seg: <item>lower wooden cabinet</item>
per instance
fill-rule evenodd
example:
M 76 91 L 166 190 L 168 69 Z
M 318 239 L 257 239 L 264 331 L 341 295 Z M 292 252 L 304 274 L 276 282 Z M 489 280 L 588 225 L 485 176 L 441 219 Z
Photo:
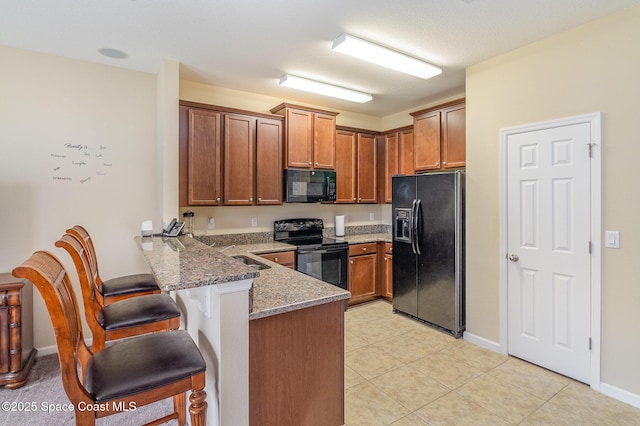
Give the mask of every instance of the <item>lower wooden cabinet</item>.
M 386 299 L 391 301 L 393 297 L 393 268 L 392 245 L 391 243 L 384 243 L 384 255 L 382 259 L 382 263 L 381 290 L 380 292 L 382 297 Z
M 285 252 L 280 252 L 260 254 L 259 256 L 268 260 L 279 264 L 294 270 L 296 269 L 296 251 L 283 251 Z
M 350 305 L 373 300 L 377 297 L 377 262 L 376 243 L 369 243 L 365 244 L 354 244 L 349 247 L 349 291 L 351 292 Z

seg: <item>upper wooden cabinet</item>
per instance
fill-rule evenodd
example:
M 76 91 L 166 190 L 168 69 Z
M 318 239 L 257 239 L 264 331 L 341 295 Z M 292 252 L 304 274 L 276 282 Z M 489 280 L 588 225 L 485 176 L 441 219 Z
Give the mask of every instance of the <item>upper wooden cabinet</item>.
M 426 110 L 419 111 L 411 114 L 414 118 L 414 168 L 416 172 L 437 170 L 464 167 L 466 163 L 466 120 L 464 98 L 442 106 Z
M 391 184 L 391 176 L 399 174 L 410 175 L 415 173 L 414 166 L 414 146 L 413 127 L 406 127 L 408 128 L 397 129 L 384 134 L 384 142 L 382 146 L 382 150 L 384 154 L 382 176 L 383 182 L 381 183 L 382 191 L 382 198 L 385 203 L 392 203 Z
M 336 133 L 336 119 L 337 113 L 283 103 L 270 111 L 273 113 L 285 116 L 285 168 L 326 169 L 335 169 L 336 161 L 335 141 Z
M 179 138 L 180 170 L 179 174 L 180 182 L 180 205 L 220 205 L 222 193 L 221 150 L 221 114 L 218 112 L 180 106 L 180 127 Z
M 336 198 L 336 203 L 377 203 L 377 136 L 372 134 L 363 133 L 348 129 L 337 129 L 336 134 L 336 177 L 337 181 Z
M 265 114 L 251 113 L 239 110 L 226 110 L 213 106 L 182 101 L 180 107 L 179 170 L 179 201 L 181 206 L 192 205 L 259 205 L 282 204 L 282 145 L 283 141 L 282 118 Z

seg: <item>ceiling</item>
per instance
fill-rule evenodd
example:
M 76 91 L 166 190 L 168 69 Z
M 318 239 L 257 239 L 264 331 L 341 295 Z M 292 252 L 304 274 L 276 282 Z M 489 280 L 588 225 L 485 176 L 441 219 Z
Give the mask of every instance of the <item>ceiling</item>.
M 180 61 L 180 78 L 300 102 L 375 116 L 383 116 L 430 103 L 463 92 L 465 67 L 540 39 L 640 3 L 640 0 L 545 0 L 525 1 L 503 0 L 214 0 L 0 0 L 0 44 L 157 74 L 163 58 Z M 444 73 L 428 81 L 370 64 L 332 51 L 332 41 L 343 32 L 394 48 L 442 67 Z M 279 87 L 279 79 L 285 72 L 370 93 L 375 99 L 363 105 Z M 111 59 L 98 53 L 99 48 L 114 48 L 128 53 L 127 59 Z

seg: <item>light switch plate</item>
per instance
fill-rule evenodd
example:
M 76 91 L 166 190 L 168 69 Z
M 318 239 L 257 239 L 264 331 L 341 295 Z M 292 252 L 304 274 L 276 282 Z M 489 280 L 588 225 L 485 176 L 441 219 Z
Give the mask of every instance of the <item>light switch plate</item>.
M 610 248 L 614 248 L 619 249 L 620 247 L 620 232 L 618 231 L 605 231 L 605 247 Z
M 251 221 L 251 226 L 253 227 L 257 227 L 257 218 L 252 218 Z
M 209 229 L 215 229 L 215 218 L 211 217 L 208 218 L 207 227 Z
M 375 219 L 374 213 L 372 212 L 370 212 L 369 215 L 369 219 L 370 221 L 374 221 Z

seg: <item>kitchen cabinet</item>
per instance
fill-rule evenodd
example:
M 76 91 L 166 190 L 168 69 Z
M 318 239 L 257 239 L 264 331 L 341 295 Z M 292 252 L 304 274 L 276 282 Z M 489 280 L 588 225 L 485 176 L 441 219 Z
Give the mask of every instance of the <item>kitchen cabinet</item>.
M 270 261 L 277 263 L 290 269 L 296 270 L 296 263 L 295 265 L 296 257 L 296 251 L 284 251 L 280 252 L 260 254 L 259 256 Z
M 373 134 L 359 132 L 346 128 L 336 130 L 336 177 L 337 181 L 336 198 L 336 203 L 377 203 L 377 137 Z
M 383 243 L 384 251 L 384 255 L 382 259 L 382 265 L 381 290 L 380 292 L 382 297 L 390 301 L 392 300 L 393 296 L 393 268 L 392 243 Z
M 335 169 L 336 163 L 335 141 L 336 135 L 336 117 L 338 113 L 283 103 L 270 111 L 274 114 L 284 115 L 285 119 L 285 143 L 284 168 L 323 169 Z
M 414 156 L 413 152 L 414 148 L 413 126 L 391 131 L 384 134 L 384 142 L 382 148 L 384 154 L 382 176 L 384 181 L 381 183 L 382 193 L 381 198 L 386 203 L 392 203 L 391 179 L 393 175 L 403 174 L 410 175 L 415 173 L 414 164 Z
M 181 205 L 207 205 L 212 206 L 221 205 L 222 190 L 221 151 L 221 112 L 184 106 L 180 106 L 179 112 L 180 116 L 179 148 L 181 161 L 180 173 Z
M 449 169 L 464 167 L 466 163 L 466 120 L 464 98 L 439 107 L 415 112 L 411 114 L 414 118 L 414 168 L 416 172 Z
M 282 204 L 283 117 L 225 108 L 181 100 L 179 114 L 179 206 L 196 205 L 216 206 L 221 205 L 271 205 Z
M 349 290 L 351 294 L 349 301 L 350 305 L 372 300 L 377 298 L 376 284 L 377 256 L 376 243 L 366 243 L 362 244 L 349 245 Z
M 236 114 L 224 114 L 224 205 L 253 205 L 282 204 L 282 173 L 281 162 L 282 142 L 281 121 Z
M 17 279 L 8 273 L 1 273 L 0 278 L 0 384 L 9 389 L 17 389 L 25 384 L 30 370 L 35 360 L 36 350 L 33 345 L 31 310 L 32 302 L 32 288 L 30 283 L 21 279 Z

